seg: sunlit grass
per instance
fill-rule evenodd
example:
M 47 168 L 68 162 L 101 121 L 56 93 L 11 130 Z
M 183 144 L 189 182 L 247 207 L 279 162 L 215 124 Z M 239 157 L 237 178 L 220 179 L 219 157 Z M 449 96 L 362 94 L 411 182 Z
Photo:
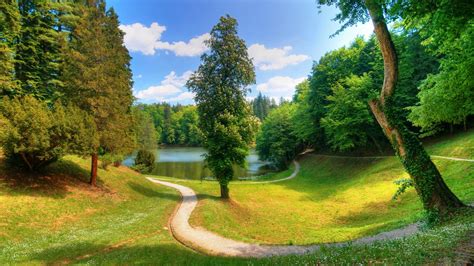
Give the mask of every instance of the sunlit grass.
M 89 161 L 75 157 L 68 157 L 53 165 L 39 182 L 33 176 L 6 169 L 5 164 L 0 164 L 0 265 L 25 264 L 29 265 L 71 263 L 90 264 L 214 265 L 283 264 L 349 264 L 372 261 L 395 263 L 417 264 L 449 255 L 453 248 L 474 226 L 473 215 L 467 214 L 449 224 L 418 236 L 396 241 L 386 241 L 369 246 L 351 246 L 343 248 L 326 248 L 313 254 L 265 259 L 242 259 L 209 257 L 193 252 L 179 244 L 167 230 L 168 219 L 180 198 L 176 191 L 150 182 L 142 176 L 122 167 L 99 171 L 100 189 L 91 190 L 87 183 Z M 223 203 L 217 198 L 219 191 L 216 183 L 195 181 L 185 182 L 198 191 L 201 202 L 192 219 L 193 223 L 226 236 L 251 242 L 280 243 L 306 243 L 336 241 L 374 233 L 403 225 L 421 217 L 421 206 L 413 192 L 404 195 L 398 203 L 389 200 L 396 188 L 392 181 L 405 175 L 396 159 L 350 161 L 310 156 L 302 160 L 302 173 L 296 179 L 282 183 L 255 185 L 232 183 L 231 188 L 232 203 Z M 436 160 L 450 186 L 464 201 L 474 201 L 473 164 Z M 474 136 L 471 132 L 429 147 L 439 155 L 473 157 Z M 291 173 L 291 169 L 283 173 L 273 174 L 272 179 L 284 177 Z
M 214 182 L 193 182 L 185 184 L 197 190 L 200 201 L 199 206 L 192 216 L 191 223 L 196 226 L 201 226 L 225 236 L 249 242 L 280 244 L 300 244 L 321 243 L 345 241 L 400 227 L 422 219 L 423 213 L 421 204 L 414 190 L 410 190 L 397 201 L 391 199 L 397 188 L 393 181 L 407 176 L 397 158 L 371 159 L 330 158 L 314 155 L 308 155 L 301 160 L 301 172 L 295 179 L 280 183 L 253 185 L 243 185 L 235 183 L 230 186 L 232 202 L 218 200 L 219 188 Z M 474 164 L 468 162 L 450 161 L 439 159 L 434 159 L 450 188 L 465 202 L 474 202 Z M 446 140 L 427 147 L 431 154 L 469 158 L 474 157 L 474 133 L 462 134 L 451 140 Z

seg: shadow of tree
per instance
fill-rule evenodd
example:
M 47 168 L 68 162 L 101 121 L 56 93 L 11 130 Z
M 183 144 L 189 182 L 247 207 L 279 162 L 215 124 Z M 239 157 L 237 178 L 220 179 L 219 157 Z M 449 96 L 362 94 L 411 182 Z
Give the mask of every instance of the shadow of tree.
M 178 193 L 157 191 L 157 190 L 147 187 L 143 186 L 143 185 L 136 182 L 127 182 L 128 186 L 134 191 L 146 197 L 157 197 L 161 198 L 174 200 L 176 201 L 180 199 L 180 197 Z
M 229 258 L 209 257 L 195 252 L 176 244 L 171 244 L 133 245 L 115 246 L 99 245 L 89 242 L 50 247 L 33 254 L 29 257 L 29 261 L 37 261 L 43 264 L 50 265 L 84 264 L 113 265 L 215 265 L 220 265 L 231 260 Z M 232 259 L 232 263 L 243 264 L 244 259 Z
M 4 161 L 0 161 L 0 185 L 8 195 L 12 196 L 23 195 L 58 198 L 64 198 L 68 192 L 68 186 L 85 186 L 88 180 L 88 172 L 72 161 L 65 160 L 61 160 L 52 164 L 40 172 L 30 172 L 13 165 L 6 165 Z

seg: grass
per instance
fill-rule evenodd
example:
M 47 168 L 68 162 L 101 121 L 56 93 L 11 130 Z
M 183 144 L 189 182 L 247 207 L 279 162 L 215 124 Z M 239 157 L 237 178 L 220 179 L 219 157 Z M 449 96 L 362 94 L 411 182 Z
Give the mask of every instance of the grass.
M 236 265 L 315 264 L 319 262 L 330 264 L 352 264 L 356 262 L 379 262 L 409 264 L 417 264 L 451 256 L 453 248 L 466 237 L 469 230 L 474 230 L 474 214 L 467 212 L 443 226 L 406 239 L 382 242 L 369 246 L 349 246 L 342 248 L 324 248 L 320 251 L 304 256 L 293 256 L 264 259 L 241 259 L 208 257 L 194 252 L 177 243 L 167 229 L 167 221 L 180 198 L 176 191 L 152 183 L 124 167 L 99 170 L 100 188 L 92 189 L 86 184 L 89 161 L 74 157 L 67 157 L 38 176 L 7 169 L 4 164 L 0 164 L 0 265 L 19 264 L 37 265 L 48 264 L 109 264 L 200 265 Z M 392 181 L 403 176 L 403 171 L 395 159 L 349 161 L 311 156 L 302 160 L 302 172 L 296 179 L 278 184 L 254 185 L 231 184 L 232 204 L 224 203 L 217 199 L 218 187 L 214 182 L 186 182 L 199 192 L 201 202 L 191 221 L 223 235 L 252 242 L 271 243 L 305 243 L 337 241 L 374 233 L 406 224 L 421 217 L 421 207 L 413 192 L 408 192 L 398 203 L 388 200 L 396 189 Z M 436 160 L 449 185 L 465 201 L 474 201 L 473 164 Z M 430 146 L 432 154 L 473 158 L 474 134 L 468 133 Z M 290 171 L 270 177 L 275 178 L 286 176 Z
M 196 226 L 201 226 L 227 237 L 248 242 L 274 244 L 301 244 L 324 243 L 345 241 L 401 227 L 421 219 L 423 215 L 422 206 L 413 188 L 396 201 L 391 200 L 397 188 L 393 181 L 407 176 L 397 158 L 366 159 L 331 158 L 309 154 L 301 160 L 301 172 L 295 179 L 280 183 L 252 185 L 231 184 L 230 189 L 232 199 L 230 203 L 218 199 L 219 192 L 217 184 L 210 182 L 189 182 L 185 184 L 196 190 L 200 199 L 199 206 L 191 218 L 191 223 Z M 434 159 L 450 188 L 465 202 L 474 202 L 474 164 L 469 162 L 450 161 L 439 159 Z M 430 154 L 467 158 L 474 158 L 474 132 L 470 132 L 427 146 Z M 289 171 L 278 176 L 288 176 Z

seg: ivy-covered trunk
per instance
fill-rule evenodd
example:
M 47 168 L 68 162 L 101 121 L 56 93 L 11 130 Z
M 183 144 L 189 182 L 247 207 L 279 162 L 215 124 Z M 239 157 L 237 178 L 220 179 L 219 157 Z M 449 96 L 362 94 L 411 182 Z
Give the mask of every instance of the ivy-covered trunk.
M 384 62 L 384 80 L 380 98 L 370 101 L 369 104 L 373 113 L 393 147 L 404 167 L 413 180 L 415 188 L 422 201 L 424 207 L 428 212 L 444 215 L 456 208 L 465 206 L 446 185 L 439 172 L 424 149 L 420 141 L 404 124 L 393 101 L 393 97 L 398 77 L 398 61 L 396 51 L 385 21 L 381 5 L 375 0 L 366 0 L 366 5 L 373 23 L 375 34 L 379 43 Z
M 220 184 L 220 188 L 221 198 L 224 199 L 228 199 L 230 198 L 229 193 L 229 189 L 227 184 Z
M 91 155 L 91 172 L 90 181 L 90 185 L 95 186 L 96 186 L 97 175 L 98 163 L 98 155 L 99 154 L 95 153 Z

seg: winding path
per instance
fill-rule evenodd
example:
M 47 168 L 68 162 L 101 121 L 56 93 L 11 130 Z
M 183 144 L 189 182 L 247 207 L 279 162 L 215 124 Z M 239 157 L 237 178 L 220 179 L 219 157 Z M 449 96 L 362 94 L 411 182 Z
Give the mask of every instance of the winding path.
M 182 197 L 182 201 L 175 211 L 170 220 L 170 228 L 173 235 L 178 241 L 192 249 L 211 255 L 227 256 L 232 257 L 256 257 L 254 258 L 296 254 L 302 254 L 312 252 L 318 250 L 323 246 L 342 246 L 350 244 L 368 244 L 376 241 L 399 238 L 415 234 L 419 231 L 419 223 L 409 225 L 403 228 L 381 233 L 373 236 L 364 237 L 353 241 L 335 243 L 308 245 L 268 245 L 252 244 L 229 239 L 199 227 L 192 227 L 189 223 L 190 216 L 199 202 L 195 193 L 191 188 L 181 185 L 148 177 L 146 178 L 152 182 L 173 188 L 179 191 Z M 295 178 L 300 169 L 299 163 L 294 160 L 295 168 L 291 175 L 282 179 L 256 182 L 244 182 L 250 184 L 260 184 L 280 182 Z M 451 160 L 474 162 L 474 160 L 439 156 L 432 156 L 432 157 Z M 384 157 L 361 157 L 364 158 L 386 158 Z

